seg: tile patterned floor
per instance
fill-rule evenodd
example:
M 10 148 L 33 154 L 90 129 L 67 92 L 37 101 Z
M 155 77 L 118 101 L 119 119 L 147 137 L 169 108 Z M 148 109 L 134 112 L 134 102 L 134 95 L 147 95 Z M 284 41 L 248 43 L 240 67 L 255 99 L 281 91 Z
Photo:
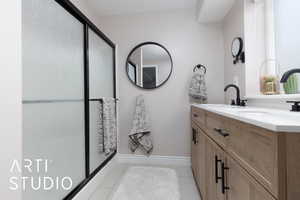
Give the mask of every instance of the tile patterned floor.
M 98 189 L 92 194 L 89 200 L 110 200 L 111 194 L 117 189 L 120 182 L 121 177 L 124 175 L 127 169 L 128 168 L 132 166 L 142 166 L 140 165 L 118 164 L 112 169 L 108 175 L 106 175 L 99 185 Z M 164 166 L 152 165 L 150 166 L 159 167 L 164 167 L 171 168 L 176 170 L 179 181 L 179 185 L 180 189 L 181 197 L 182 200 L 201 200 L 197 189 L 196 186 L 190 167 L 180 166 Z

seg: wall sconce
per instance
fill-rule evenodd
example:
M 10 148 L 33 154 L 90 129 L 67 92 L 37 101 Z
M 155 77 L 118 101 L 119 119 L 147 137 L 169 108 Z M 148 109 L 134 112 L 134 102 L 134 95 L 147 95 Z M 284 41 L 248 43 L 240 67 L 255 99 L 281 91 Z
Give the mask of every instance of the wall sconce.
M 245 52 L 243 50 L 244 45 L 243 43 L 243 39 L 241 37 L 238 37 L 234 38 L 234 39 L 232 43 L 231 49 L 233 58 L 234 58 L 233 64 L 237 64 L 238 62 L 245 63 Z

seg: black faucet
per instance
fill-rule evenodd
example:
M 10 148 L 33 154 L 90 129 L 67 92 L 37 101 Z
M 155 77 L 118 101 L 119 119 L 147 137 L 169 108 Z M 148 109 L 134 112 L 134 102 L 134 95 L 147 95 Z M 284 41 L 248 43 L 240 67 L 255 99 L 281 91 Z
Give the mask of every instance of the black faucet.
M 230 87 L 232 87 L 236 89 L 236 96 L 237 94 L 235 105 L 241 106 L 240 91 L 239 87 L 238 86 L 233 84 L 230 84 L 226 86 L 224 90 L 225 93 Z M 234 105 L 233 102 L 232 105 Z
M 282 77 L 280 82 L 282 83 L 286 83 L 291 75 L 295 74 L 296 73 L 300 73 L 300 68 L 295 68 L 297 69 L 292 69 L 284 73 Z M 292 107 L 291 111 L 296 112 L 300 112 L 300 101 L 287 101 L 287 103 L 294 103 L 294 105 Z
M 296 73 L 300 73 L 300 68 L 296 68 L 298 69 L 293 69 L 286 72 L 284 74 L 282 77 L 280 82 L 282 83 L 286 83 L 288 79 L 292 74 Z

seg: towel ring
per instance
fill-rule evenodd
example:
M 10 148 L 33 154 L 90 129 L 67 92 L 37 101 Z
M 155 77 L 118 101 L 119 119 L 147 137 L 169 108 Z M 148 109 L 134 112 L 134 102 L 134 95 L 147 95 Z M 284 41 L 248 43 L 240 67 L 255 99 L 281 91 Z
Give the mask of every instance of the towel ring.
M 203 69 L 204 70 L 204 74 L 206 74 L 207 70 L 205 66 L 201 64 L 199 64 L 195 66 L 193 70 L 194 73 L 197 69 L 198 70 Z

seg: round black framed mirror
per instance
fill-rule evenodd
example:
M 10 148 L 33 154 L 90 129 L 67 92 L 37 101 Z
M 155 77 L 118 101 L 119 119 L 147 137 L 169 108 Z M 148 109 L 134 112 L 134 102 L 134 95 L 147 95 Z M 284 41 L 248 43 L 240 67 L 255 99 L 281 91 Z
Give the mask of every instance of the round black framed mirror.
M 173 70 L 173 61 L 171 55 L 167 49 L 162 45 L 158 43 L 154 42 L 145 42 L 136 46 L 129 54 L 127 58 L 126 65 L 126 72 L 129 79 L 134 85 L 140 88 L 147 89 L 155 89 L 162 86 L 167 82 L 171 75 Z
M 242 38 L 238 37 L 236 39 L 235 37 L 232 43 L 231 52 L 232 50 L 232 56 L 235 57 L 239 57 L 241 54 L 243 50 L 243 42 Z

